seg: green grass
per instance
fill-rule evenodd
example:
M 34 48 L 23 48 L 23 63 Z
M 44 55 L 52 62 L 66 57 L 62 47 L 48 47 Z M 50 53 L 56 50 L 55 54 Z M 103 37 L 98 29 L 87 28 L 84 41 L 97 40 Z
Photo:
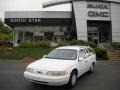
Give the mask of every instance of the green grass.
M 26 57 L 29 56 L 30 56 L 36 59 L 40 59 L 43 55 L 47 54 L 50 50 L 49 48 L 16 48 L 18 47 L 14 48 L 10 51 L 9 55 L 8 53 L 7 55 L 3 49 L 0 49 L 0 59 L 4 59 L 15 60 L 21 60 Z

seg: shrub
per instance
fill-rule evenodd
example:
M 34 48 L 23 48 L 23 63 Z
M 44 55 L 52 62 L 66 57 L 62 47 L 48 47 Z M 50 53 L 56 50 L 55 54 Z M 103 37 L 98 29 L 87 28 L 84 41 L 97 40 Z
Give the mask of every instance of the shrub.
M 112 42 L 111 45 L 114 49 L 120 49 L 120 42 Z
M 19 43 L 19 47 L 26 48 L 30 48 L 34 47 L 35 48 L 46 47 L 50 47 L 50 41 L 38 41 L 34 42 L 26 41 L 25 42 L 21 42 Z
M 36 41 L 35 43 L 34 41 L 35 47 L 39 48 L 40 47 L 50 47 L 50 41 Z
M 69 42 L 64 40 L 63 41 L 59 41 L 58 44 L 60 46 L 68 46 L 69 44 Z
M 2 34 L 0 34 L 0 40 L 4 40 L 4 35 Z
M 85 43 L 93 48 L 96 48 L 97 46 L 95 43 L 91 42 L 87 42 Z
M 30 48 L 31 46 L 31 42 L 27 41 L 23 42 L 21 42 L 19 43 L 19 47 L 26 48 Z
M 104 59 L 102 60 L 108 60 L 108 57 L 107 50 L 102 48 L 94 48 L 94 50 L 96 54 L 97 59 L 102 59 L 100 60 Z
M 91 42 L 89 42 L 81 40 L 74 40 L 70 42 L 70 45 L 88 45 L 92 47 L 92 48 L 96 48 L 97 46 L 95 43 Z
M 85 41 L 81 40 L 74 40 L 70 42 L 70 45 L 85 45 L 87 43 Z
M 12 40 L 13 36 L 13 33 L 12 32 L 8 34 L 1 34 L 0 32 L 0 40 Z

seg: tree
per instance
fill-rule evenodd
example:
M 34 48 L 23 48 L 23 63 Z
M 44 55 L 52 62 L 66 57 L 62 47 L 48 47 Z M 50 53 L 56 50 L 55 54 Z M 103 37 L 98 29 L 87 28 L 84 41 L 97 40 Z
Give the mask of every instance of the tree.
M 0 40 L 12 40 L 13 35 L 13 31 L 12 28 L 11 28 L 3 23 L 4 22 L 0 21 Z

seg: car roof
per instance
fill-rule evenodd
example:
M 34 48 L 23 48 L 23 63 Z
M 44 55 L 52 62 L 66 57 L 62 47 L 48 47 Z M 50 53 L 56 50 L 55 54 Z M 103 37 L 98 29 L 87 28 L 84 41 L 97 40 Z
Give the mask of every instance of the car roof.
M 80 49 L 89 48 L 89 46 L 62 46 L 64 47 L 59 47 L 55 49 L 69 49 L 80 50 Z

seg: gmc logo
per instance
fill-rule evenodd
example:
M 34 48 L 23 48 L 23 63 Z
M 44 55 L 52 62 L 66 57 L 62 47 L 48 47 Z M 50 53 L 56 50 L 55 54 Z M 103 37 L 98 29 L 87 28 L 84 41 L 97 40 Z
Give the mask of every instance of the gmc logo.
M 110 13 L 108 12 L 101 12 L 93 11 L 89 11 L 88 14 L 89 17 L 110 17 Z

